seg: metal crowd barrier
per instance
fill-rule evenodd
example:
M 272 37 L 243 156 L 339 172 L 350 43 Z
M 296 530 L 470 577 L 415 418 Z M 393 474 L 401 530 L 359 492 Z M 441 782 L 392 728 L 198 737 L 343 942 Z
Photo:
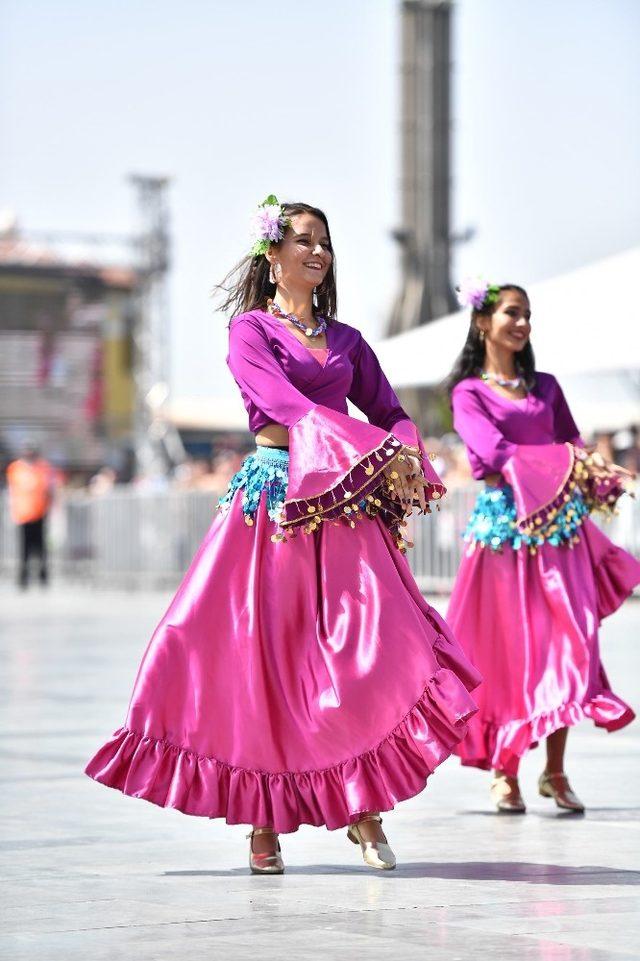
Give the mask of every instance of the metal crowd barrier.
M 52 577 L 93 587 L 136 589 L 171 588 L 177 586 L 214 517 L 218 496 L 212 492 L 184 491 L 143 491 L 130 487 L 117 487 L 108 494 L 94 496 L 81 492 L 65 492 L 59 496 L 49 519 L 47 536 L 51 558 Z M 450 491 L 438 510 L 427 518 L 412 518 L 407 536 L 415 545 L 408 553 L 409 563 L 423 592 L 446 593 L 451 589 L 464 545 L 460 535 L 471 511 L 477 488 L 473 485 Z M 640 502 L 623 497 L 620 515 L 604 529 L 615 542 L 640 557 Z M 4 579 L 14 579 L 16 574 L 17 534 L 9 518 L 7 497 L 0 494 L 0 570 Z

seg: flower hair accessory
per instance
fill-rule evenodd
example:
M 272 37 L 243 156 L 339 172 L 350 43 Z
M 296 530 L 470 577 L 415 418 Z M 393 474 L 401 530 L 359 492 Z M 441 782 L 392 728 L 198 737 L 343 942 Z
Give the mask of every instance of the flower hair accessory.
M 479 277 L 465 278 L 456 288 L 458 302 L 461 307 L 470 307 L 480 311 L 494 305 L 499 297 L 500 289 L 498 285 L 490 284 Z
M 251 225 L 251 232 L 254 242 L 251 251 L 252 256 L 258 256 L 266 254 L 271 243 L 278 242 L 283 238 L 285 229 L 290 223 L 289 218 L 285 216 L 282 206 L 275 195 L 270 195 L 259 205 Z

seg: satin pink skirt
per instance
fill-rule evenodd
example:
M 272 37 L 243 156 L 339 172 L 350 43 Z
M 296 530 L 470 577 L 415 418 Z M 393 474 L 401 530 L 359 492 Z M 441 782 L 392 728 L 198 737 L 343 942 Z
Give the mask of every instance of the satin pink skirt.
M 326 523 L 317 532 L 275 544 L 270 538 L 275 528 L 262 501 L 253 527 L 245 525 L 238 491 L 227 515 L 218 514 L 172 603 L 155 632 L 142 661 L 125 724 L 88 764 L 87 773 L 101 783 L 163 806 L 232 823 L 267 825 L 288 833 L 305 823 L 336 828 L 352 823 L 362 811 L 385 811 L 422 790 L 430 773 L 449 756 L 466 731 L 466 723 L 476 709 L 469 692 L 480 680 L 438 614 L 423 600 L 403 556 L 379 519 L 364 519 L 354 528 Z
M 640 563 L 615 545 L 588 519 L 581 528 L 579 543 L 573 547 L 544 545 L 532 556 L 525 547 L 518 550 L 506 547 L 499 553 L 471 544 L 462 560 L 446 618 L 467 655 L 484 679 L 475 697 L 480 710 L 470 721 L 468 734 L 455 751 L 465 765 L 517 774 L 520 758 L 541 739 L 558 730 L 587 718 L 611 732 L 631 722 L 635 715 L 629 706 L 612 692 L 599 653 L 598 628 L 603 617 L 615 611 L 640 581 Z

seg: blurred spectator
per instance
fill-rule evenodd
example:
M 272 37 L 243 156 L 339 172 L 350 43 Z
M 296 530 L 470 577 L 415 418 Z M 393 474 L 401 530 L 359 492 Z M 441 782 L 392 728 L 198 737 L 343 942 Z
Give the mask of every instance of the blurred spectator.
M 627 429 L 618 431 L 613 437 L 613 442 L 615 453 L 614 461 L 635 474 L 640 473 L 640 431 L 637 426 L 633 425 Z
M 615 462 L 615 457 L 613 445 L 613 434 L 609 432 L 600 432 L 595 434 L 595 450 L 608 462 Z
M 208 460 L 202 457 L 191 457 L 178 466 L 174 472 L 173 479 L 174 486 L 180 489 L 187 490 L 192 490 L 201 487 L 204 479 L 209 475 L 210 471 Z
M 88 489 L 90 494 L 98 496 L 108 493 L 113 489 L 117 479 L 117 473 L 112 467 L 104 466 L 97 471 L 90 479 L 88 483 Z
M 167 490 L 169 486 L 169 482 L 167 476 L 163 473 L 158 472 L 152 473 L 146 473 L 142 472 L 135 475 L 132 481 L 132 487 L 138 492 L 150 493 L 163 492 Z
M 446 486 L 449 490 L 470 485 L 473 481 L 465 447 L 456 433 L 451 432 L 446 434 L 438 441 L 438 451 L 440 460 L 444 465 L 442 476 Z
M 428 437 L 424 439 L 424 446 L 429 455 L 429 459 L 433 468 L 440 477 L 444 479 L 447 472 L 448 465 L 444 456 L 440 439 L 433 437 Z
M 47 558 L 45 522 L 51 506 L 54 484 L 54 473 L 50 464 L 40 456 L 38 449 L 32 444 L 24 444 L 21 457 L 9 464 L 7 471 L 11 516 L 17 527 L 20 538 L 18 584 L 23 590 L 28 586 L 29 576 L 29 563 L 32 556 L 39 556 L 39 579 L 41 584 L 46 584 L 48 580 L 48 562 Z
M 225 491 L 231 478 L 241 466 L 243 457 L 235 451 L 223 450 L 214 457 L 212 465 L 205 457 L 191 458 L 176 469 L 174 476 L 174 483 L 179 489 L 212 491 L 221 494 Z
M 216 455 L 213 460 L 212 475 L 215 479 L 216 490 L 225 491 L 232 477 L 240 468 L 243 460 L 243 456 L 232 450 L 223 450 Z

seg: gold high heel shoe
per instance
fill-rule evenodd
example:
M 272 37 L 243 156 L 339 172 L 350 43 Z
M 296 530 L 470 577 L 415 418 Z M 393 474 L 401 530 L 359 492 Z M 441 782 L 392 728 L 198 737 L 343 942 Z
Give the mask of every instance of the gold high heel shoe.
M 499 813 L 518 814 L 526 813 L 526 807 L 523 799 L 521 795 L 517 778 L 508 776 L 504 774 L 495 775 L 490 787 L 491 798 L 496 806 Z
M 367 815 L 349 827 L 347 833 L 348 838 L 355 844 L 360 845 L 364 862 L 369 866 L 383 870 L 393 870 L 396 866 L 396 859 L 385 837 L 384 841 L 373 841 L 367 840 L 362 836 L 359 825 L 368 821 L 375 821 L 382 824 L 382 818 L 378 815 Z
M 252 874 L 267 875 L 265 874 L 279 875 L 284 873 L 285 868 L 277 833 L 269 828 L 258 828 L 253 830 L 246 836 L 250 841 L 249 864 Z M 255 853 L 253 850 L 253 836 L 263 834 L 270 834 L 274 836 L 276 840 L 276 847 L 274 853 Z
M 566 775 L 564 772 L 550 773 L 544 771 L 540 777 L 538 784 L 539 792 L 542 797 L 553 798 L 556 804 L 559 808 L 580 814 L 585 812 L 585 808 L 573 791 Z

